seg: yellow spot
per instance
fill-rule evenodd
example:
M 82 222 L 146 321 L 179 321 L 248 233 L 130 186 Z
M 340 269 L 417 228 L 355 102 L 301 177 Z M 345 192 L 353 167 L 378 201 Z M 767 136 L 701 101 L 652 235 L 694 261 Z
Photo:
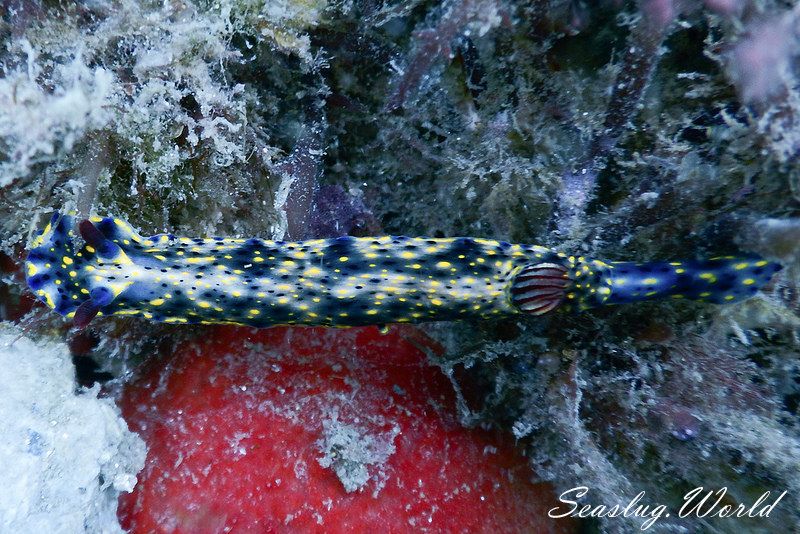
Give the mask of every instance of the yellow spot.
M 732 295 L 727 295 L 726 297 L 725 295 L 725 300 L 733 300 L 735 297 Z
M 250 315 L 258 315 L 260 314 L 260 310 L 256 309 L 250 309 L 249 312 Z
M 683 268 L 679 269 L 675 269 L 675 273 L 680 274 L 684 273 L 685 271 L 685 269 L 681 269 Z
M 62 259 L 64 264 L 69 265 L 71 265 L 73 262 L 74 261 L 70 258 L 66 256 L 65 255 Z
M 261 257 L 257 256 L 253 258 L 254 263 L 255 262 L 262 262 L 265 260 Z
M 154 257 L 162 261 L 166 261 L 166 257 L 162 255 L 154 255 Z
M 339 258 L 340 263 L 341 262 L 346 262 L 350 259 L 348 257 L 344 256 L 343 256 Z
M 405 251 L 401 253 L 401 257 L 403 258 L 410 259 L 414 258 L 416 256 L 413 252 L 407 251 Z
M 698 276 L 702 279 L 706 280 L 710 283 L 715 283 L 717 280 L 716 276 L 712 273 L 702 273 Z
M 162 299 L 158 298 L 160 299 L 156 299 L 149 301 L 150 305 L 157 306 L 164 304 L 164 299 Z
M 194 264 L 208 262 L 213 262 L 216 258 L 212 256 L 206 256 L 204 257 L 188 258 L 185 260 L 187 263 Z
M 414 269 L 420 269 L 421 267 L 421 265 L 417 263 L 413 264 L 410 267 Z
M 437 269 L 438 268 L 447 268 L 451 266 L 451 263 L 446 261 L 441 261 L 436 264 Z
M 659 281 L 655 278 L 647 278 L 643 280 L 643 283 L 646 285 L 653 285 L 657 283 Z
M 611 293 L 611 289 L 607 287 L 602 287 L 598 289 L 598 291 L 600 294 L 607 295 Z
M 751 285 L 755 283 L 755 280 L 751 278 L 747 278 L 742 281 L 742 284 L 747 285 Z
M 761 260 L 763 261 L 759 261 L 756 263 L 754 264 L 758 267 L 762 267 L 767 265 L 768 263 L 769 262 L 765 261 Z
M 709 296 L 712 294 L 709 292 L 702 292 L 698 295 L 701 297 L 705 297 L 704 298 Z
M 437 299 L 432 299 L 431 302 L 433 305 L 438 306 L 442 305 L 442 301 Z
M 71 271 L 68 273 L 70 277 L 74 277 L 73 278 L 77 276 L 77 272 L 75 271 Z
M 379 312 L 377 310 L 371 309 L 366 312 L 367 315 L 375 315 Z
M 241 295 L 242 294 L 238 291 L 234 291 L 230 294 L 235 297 L 240 297 Z
M 198 301 L 197 305 L 202 308 L 210 308 L 211 306 L 211 304 L 205 301 Z
M 745 263 L 739 263 L 734 266 L 735 269 L 738 270 L 742 270 L 748 267 L 749 265 L 749 263 Z

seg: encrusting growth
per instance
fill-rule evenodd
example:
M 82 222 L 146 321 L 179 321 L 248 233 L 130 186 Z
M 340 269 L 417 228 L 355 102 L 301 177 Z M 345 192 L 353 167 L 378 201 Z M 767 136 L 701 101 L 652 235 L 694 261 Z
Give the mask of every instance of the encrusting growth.
M 170 234 L 142 237 L 121 219 L 95 217 L 78 223 L 71 215 L 55 214 L 43 232 L 35 239 L 26 261 L 26 281 L 38 298 L 60 314 L 72 319 L 81 328 L 97 315 L 130 315 L 165 323 L 227 323 L 263 327 L 279 324 L 340 326 L 496 317 L 523 313 L 541 315 L 560 307 L 576 310 L 667 297 L 726 303 L 748 298 L 769 281 L 780 265 L 757 258 L 724 257 L 704 261 L 643 263 L 607 262 L 571 256 L 541 246 L 516 244 L 476 238 L 345 237 L 291 242 L 250 239 L 176 237 Z M 78 233 L 85 243 L 75 251 Z

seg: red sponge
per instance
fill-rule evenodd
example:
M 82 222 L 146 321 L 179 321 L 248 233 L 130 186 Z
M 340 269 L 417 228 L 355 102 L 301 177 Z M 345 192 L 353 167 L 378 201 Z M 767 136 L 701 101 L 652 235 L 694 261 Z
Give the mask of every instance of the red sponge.
M 123 527 L 135 532 L 493 532 L 572 532 L 575 524 L 546 517 L 555 500 L 551 486 L 532 482 L 533 473 L 511 440 L 496 433 L 462 428 L 456 419 L 451 385 L 416 346 L 423 338 L 413 327 L 395 327 L 386 335 L 372 327 L 341 330 L 318 328 L 276 328 L 257 331 L 243 328 L 219 327 L 211 330 L 204 343 L 184 345 L 172 357 L 151 363 L 126 389 L 120 403 L 129 425 L 143 436 L 149 447 L 147 462 L 134 493 L 122 497 L 119 515 Z

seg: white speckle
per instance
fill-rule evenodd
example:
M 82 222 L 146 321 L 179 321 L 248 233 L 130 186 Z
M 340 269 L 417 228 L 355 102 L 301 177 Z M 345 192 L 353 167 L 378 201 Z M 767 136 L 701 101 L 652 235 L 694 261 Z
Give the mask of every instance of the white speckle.
M 377 496 L 386 483 L 387 476 L 381 467 L 395 451 L 394 439 L 400 432 L 400 428 L 395 425 L 389 432 L 372 434 L 355 424 L 347 424 L 338 420 L 338 415 L 334 414 L 333 418 L 323 421 L 323 439 L 317 443 L 323 455 L 317 460 L 322 467 L 333 469 L 347 492 L 363 491 L 370 480 L 374 483 L 373 497 Z
M 646 192 L 641 194 L 637 199 L 638 202 L 645 204 L 648 208 L 652 208 L 655 204 L 656 201 L 659 197 L 659 193 L 650 191 L 652 192 Z
M 294 463 L 293 469 L 295 476 L 298 480 L 307 480 L 307 473 L 308 467 L 305 461 L 300 459 Z

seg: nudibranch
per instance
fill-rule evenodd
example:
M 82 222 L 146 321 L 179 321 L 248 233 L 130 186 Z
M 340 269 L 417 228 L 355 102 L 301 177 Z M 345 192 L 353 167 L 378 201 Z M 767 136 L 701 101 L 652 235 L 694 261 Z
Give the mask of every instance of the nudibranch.
M 222 238 L 187 238 L 166 234 L 143 237 L 122 219 L 95 217 L 80 221 L 69 215 L 55 214 L 45 229 L 34 240 L 25 263 L 27 283 L 36 296 L 61 315 L 73 319 L 76 326 L 83 327 L 96 315 L 138 316 L 163 323 L 224 323 L 263 327 L 281 324 L 341 326 L 484 318 L 521 314 L 541 315 L 559 308 L 581 310 L 601 306 L 664 298 L 700 300 L 715 303 L 731 303 L 753 296 L 781 266 L 756 257 L 725 257 L 699 261 L 653 262 L 648 263 L 608 262 L 565 254 L 548 248 L 476 238 L 346 237 L 300 241 Z

